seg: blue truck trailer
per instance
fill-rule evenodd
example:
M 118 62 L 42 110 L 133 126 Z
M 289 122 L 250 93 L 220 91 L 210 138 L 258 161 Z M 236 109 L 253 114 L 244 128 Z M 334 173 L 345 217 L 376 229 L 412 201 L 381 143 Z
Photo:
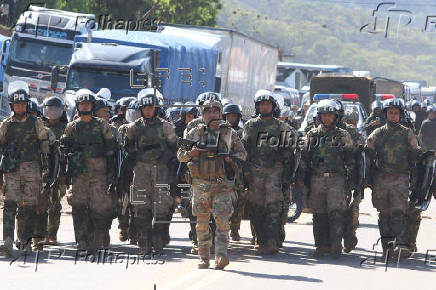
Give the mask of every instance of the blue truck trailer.
M 132 31 L 127 33 L 123 30 L 105 30 L 101 31 L 93 31 L 91 35 L 75 35 L 75 50 L 68 69 L 66 87 L 67 92 L 85 87 L 97 92 L 101 87 L 108 87 L 111 91 L 113 100 L 128 96 L 136 95 L 139 90 L 151 85 L 143 81 L 143 73 L 153 74 L 155 79 L 159 79 L 157 87 L 164 97 L 167 103 L 182 102 L 195 100 L 199 94 L 208 91 L 214 91 L 218 51 L 209 45 L 188 39 L 175 36 L 169 36 L 154 32 Z M 126 75 L 126 70 L 133 59 L 137 59 L 140 64 Z M 140 51 L 133 51 L 127 48 L 144 48 L 142 62 Z M 97 54 L 95 46 L 93 53 L 89 46 L 99 45 Z M 117 78 L 105 77 L 101 74 L 112 75 L 117 75 Z M 85 75 L 83 82 L 79 81 L 80 75 Z M 88 49 L 91 53 L 82 53 L 83 49 Z M 150 50 L 155 52 L 151 58 Z

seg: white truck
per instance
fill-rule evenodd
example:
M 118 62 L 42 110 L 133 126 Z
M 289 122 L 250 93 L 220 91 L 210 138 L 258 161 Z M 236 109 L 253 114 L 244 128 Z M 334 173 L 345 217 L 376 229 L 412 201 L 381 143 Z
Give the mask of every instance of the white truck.
M 241 33 L 232 30 L 208 27 L 182 25 L 164 24 L 158 25 L 158 32 L 163 34 L 182 37 L 211 45 L 218 50 L 218 59 L 216 71 L 215 86 L 215 92 L 221 93 L 222 97 L 231 99 L 233 103 L 241 105 L 244 117 L 252 116 L 254 109 L 253 101 L 255 93 L 260 89 L 267 89 L 273 91 L 276 80 L 276 74 L 278 59 L 278 48 L 272 46 L 249 37 Z
M 51 71 L 54 66 L 59 65 L 68 65 L 71 60 L 73 49 L 73 41 L 75 35 L 87 33 L 92 29 L 96 29 L 95 16 L 91 14 L 83 14 L 45 8 L 31 5 L 28 10 L 21 14 L 18 20 L 14 31 L 10 40 L 3 42 L 2 51 L 5 52 L 9 44 L 9 52 L 7 61 L 4 65 L 2 56 L 2 63 L 5 71 L 3 81 L 3 92 L 7 92 L 9 83 L 18 80 L 22 80 L 28 83 L 31 97 L 36 97 L 40 103 L 48 94 L 62 95 L 65 84 L 66 74 L 59 75 L 58 87 L 53 90 L 50 85 Z

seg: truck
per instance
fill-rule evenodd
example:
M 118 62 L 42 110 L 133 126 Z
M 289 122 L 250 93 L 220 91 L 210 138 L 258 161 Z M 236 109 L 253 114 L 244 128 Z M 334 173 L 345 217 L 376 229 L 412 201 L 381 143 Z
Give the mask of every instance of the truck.
M 111 101 L 114 102 L 122 97 L 135 96 L 142 89 L 148 87 L 154 87 L 162 93 L 166 103 L 171 104 L 177 101 L 182 102 L 195 100 L 199 94 L 208 91 L 213 91 L 218 52 L 210 46 L 180 37 L 168 36 L 153 32 L 137 31 L 131 31 L 126 34 L 125 30 L 93 31 L 92 36 L 80 35 L 75 37 L 75 48 L 70 63 L 66 66 L 59 66 L 59 71 L 66 71 L 66 79 L 65 100 L 69 107 L 74 107 L 74 92 L 81 88 L 88 88 L 95 93 L 103 87 L 108 88 L 111 92 Z M 53 73 L 51 87 L 56 87 L 57 74 Z
M 11 39 L 3 42 L 2 51 L 2 65 L 4 69 L 3 88 L 3 92 L 6 93 L 8 88 L 8 84 L 16 80 L 22 80 L 28 83 L 31 97 L 36 97 L 40 103 L 48 94 L 60 96 L 65 86 L 66 75 L 59 75 L 58 87 L 53 91 L 50 85 L 51 71 L 55 65 L 66 65 L 70 63 L 73 50 L 73 40 L 75 35 L 86 33 L 90 30 L 97 28 L 94 15 L 70 12 L 30 5 L 27 11 L 23 12 L 19 18 L 12 34 Z M 7 49 L 9 45 L 9 54 L 6 62 L 3 65 L 3 54 Z
M 366 77 L 347 76 L 347 75 L 342 76 L 326 75 L 320 75 L 312 78 L 310 86 L 310 100 L 313 104 L 313 96 L 316 94 L 357 94 L 359 97 L 359 101 L 365 108 L 366 112 L 370 112 L 371 103 L 375 100 L 376 89 L 376 85 L 373 79 Z
M 388 78 L 380 77 L 376 77 L 372 80 L 374 80 L 376 87 L 376 94 L 391 94 L 395 96 L 395 98 L 399 98 L 405 100 L 406 100 L 406 92 L 404 84 L 400 81 L 393 80 Z
M 211 46 L 218 50 L 218 60 L 216 71 L 214 91 L 221 94 L 223 98 L 229 98 L 233 103 L 241 106 L 244 117 L 252 116 L 254 109 L 253 99 L 256 92 L 260 89 L 267 89 L 273 91 L 276 80 L 278 56 L 278 48 L 245 35 L 239 32 L 229 29 L 198 26 L 171 24 L 159 24 L 157 31 L 163 35 L 168 36 L 179 36 L 194 41 L 198 41 Z

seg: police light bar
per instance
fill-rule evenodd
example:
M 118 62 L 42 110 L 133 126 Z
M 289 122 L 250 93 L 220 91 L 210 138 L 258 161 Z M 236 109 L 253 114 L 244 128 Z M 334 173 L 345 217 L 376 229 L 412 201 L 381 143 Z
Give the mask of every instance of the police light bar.
M 376 99 L 384 101 L 384 100 L 391 99 L 395 98 L 396 97 L 392 94 L 376 94 Z
M 327 99 L 338 100 L 351 101 L 355 101 L 359 100 L 359 98 L 358 94 L 315 94 L 313 98 L 314 101 L 316 102 Z

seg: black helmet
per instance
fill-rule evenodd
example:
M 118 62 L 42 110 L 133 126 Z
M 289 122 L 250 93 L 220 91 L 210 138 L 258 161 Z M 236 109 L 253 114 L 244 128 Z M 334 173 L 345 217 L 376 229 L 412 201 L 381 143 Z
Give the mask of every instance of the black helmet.
M 404 112 L 404 106 L 401 100 L 397 98 L 392 98 L 394 99 L 390 99 L 383 101 L 383 113 L 386 114 L 388 108 L 396 108 L 400 109 L 401 114 L 405 113 Z
M 232 104 L 227 104 L 223 109 L 223 116 L 225 116 L 227 114 L 234 113 L 240 115 L 238 116 L 242 116 L 242 113 L 238 105 Z
M 63 101 L 58 97 L 54 96 L 47 98 L 43 101 L 43 106 L 51 106 L 55 107 L 62 108 L 64 105 Z
M 371 107 L 372 112 L 373 112 L 377 109 L 380 109 L 381 111 L 382 107 L 382 101 L 378 100 L 376 100 L 372 102 Z
M 8 98 L 10 105 L 18 103 L 27 102 L 29 101 L 29 96 L 25 89 L 18 89 L 9 94 L 9 96 Z
M 41 109 L 38 104 L 35 100 L 29 100 L 27 109 L 29 113 L 30 112 L 36 112 L 38 116 L 42 116 L 42 112 Z
M 104 99 L 98 98 L 97 100 L 96 98 L 94 109 L 95 112 L 104 107 L 108 107 L 110 109 L 113 107 Z
M 318 103 L 317 110 L 317 115 L 320 117 L 321 114 L 328 114 L 326 113 L 337 115 L 335 116 L 339 117 L 339 109 L 340 109 L 339 105 L 336 101 L 332 100 L 322 100 Z
M 141 108 L 145 106 L 153 106 L 155 107 L 161 105 L 161 100 L 163 100 L 163 97 L 161 93 L 157 90 L 151 88 L 147 88 L 140 91 L 137 96 L 138 104 L 138 108 Z
M 201 105 L 207 100 L 212 100 L 221 102 L 221 96 L 219 93 L 211 92 L 207 92 L 200 94 L 197 98 L 196 103 L 197 105 Z
M 76 107 L 79 103 L 88 101 L 93 103 L 95 105 L 96 100 L 93 92 L 88 89 L 79 89 L 76 93 Z

